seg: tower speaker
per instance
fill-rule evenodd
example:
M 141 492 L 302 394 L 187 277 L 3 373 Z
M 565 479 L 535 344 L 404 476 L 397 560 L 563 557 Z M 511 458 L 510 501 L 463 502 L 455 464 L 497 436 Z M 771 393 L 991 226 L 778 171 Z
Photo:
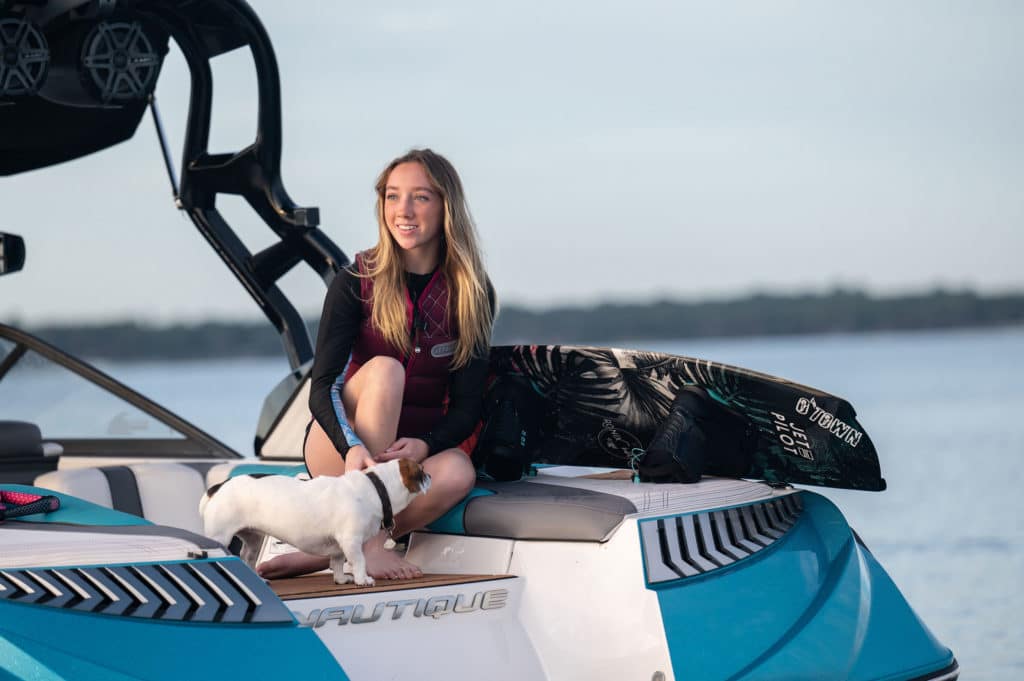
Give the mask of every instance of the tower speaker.
M 143 99 L 152 92 L 160 68 L 162 56 L 139 21 L 101 21 L 94 26 L 84 38 L 80 62 L 84 81 L 104 103 L 120 102 Z
M 47 41 L 43 33 L 34 25 L 24 18 L 0 18 L 0 98 L 35 95 L 45 80 L 50 61 L 50 53 Z

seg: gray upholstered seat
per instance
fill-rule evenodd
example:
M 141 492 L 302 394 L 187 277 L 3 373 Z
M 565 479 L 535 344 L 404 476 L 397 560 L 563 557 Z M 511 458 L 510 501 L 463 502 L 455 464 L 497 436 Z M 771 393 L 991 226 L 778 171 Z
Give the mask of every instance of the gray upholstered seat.
M 187 465 L 176 463 L 143 463 L 130 465 L 63 469 L 39 476 L 35 481 L 36 486 L 76 496 L 97 504 L 143 517 L 157 524 L 181 528 L 196 533 L 202 533 L 202 525 L 198 510 L 199 499 L 205 493 L 206 484 L 202 473 Z
M 36 486 L 72 495 L 103 506 L 142 517 L 156 524 L 180 528 L 196 533 L 202 533 L 202 523 L 198 510 L 199 500 L 210 485 L 225 481 L 236 468 L 249 472 L 263 470 L 273 473 L 293 474 L 298 467 L 292 465 L 284 466 L 241 460 L 224 463 L 196 462 L 152 462 L 96 467 L 67 468 L 40 475 L 33 481 Z
M 500 483 L 478 483 L 477 487 L 494 493 L 474 496 L 466 505 L 463 521 L 467 534 L 520 539 L 552 539 L 590 541 L 603 541 L 626 515 L 636 512 L 636 507 L 628 499 L 596 491 L 529 481 Z
M 473 494 L 448 517 L 448 523 L 430 528 L 444 532 L 460 531 L 470 535 L 507 538 L 576 541 L 602 541 L 607 540 L 625 517 L 632 514 L 670 514 L 736 505 L 771 497 L 773 489 L 762 483 L 741 480 L 707 477 L 695 484 L 636 484 L 627 479 L 597 479 L 544 474 L 514 482 L 496 483 L 479 482 Z

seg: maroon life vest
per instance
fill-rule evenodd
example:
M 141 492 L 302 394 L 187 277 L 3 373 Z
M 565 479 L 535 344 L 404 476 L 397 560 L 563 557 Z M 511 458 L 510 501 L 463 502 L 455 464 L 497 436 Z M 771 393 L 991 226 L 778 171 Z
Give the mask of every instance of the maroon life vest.
M 403 404 L 398 427 L 398 437 L 421 437 L 428 434 L 444 413 L 452 361 L 457 345 L 457 334 L 448 314 L 449 292 L 447 280 L 439 268 L 424 288 L 415 306 L 406 290 L 407 325 L 412 341 L 412 352 L 407 354 L 387 342 L 371 321 L 373 282 L 369 277 L 361 278 L 360 283 L 364 319 L 353 347 L 351 360 L 346 381 L 367 361 L 376 356 L 389 356 L 401 361 L 405 367 L 406 375 Z M 362 252 L 355 256 L 357 271 L 362 275 L 366 271 Z

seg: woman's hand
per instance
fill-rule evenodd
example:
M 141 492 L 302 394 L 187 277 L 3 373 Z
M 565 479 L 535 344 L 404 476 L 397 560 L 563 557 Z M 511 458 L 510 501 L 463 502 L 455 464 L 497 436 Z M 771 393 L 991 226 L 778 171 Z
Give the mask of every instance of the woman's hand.
M 346 454 L 345 461 L 345 471 L 362 470 L 372 465 L 376 462 L 364 445 L 354 445 L 349 448 Z
M 420 463 L 428 456 L 429 452 L 427 443 L 421 439 L 404 437 L 397 440 L 380 455 L 377 458 L 378 463 L 400 458 L 408 458 Z

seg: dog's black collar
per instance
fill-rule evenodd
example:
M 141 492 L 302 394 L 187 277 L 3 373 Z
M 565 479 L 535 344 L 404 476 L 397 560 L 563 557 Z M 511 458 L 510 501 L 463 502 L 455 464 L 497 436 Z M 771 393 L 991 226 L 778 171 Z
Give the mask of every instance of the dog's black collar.
M 372 471 L 367 471 L 365 474 L 374 486 L 381 500 L 383 514 L 381 527 L 387 531 L 389 535 L 393 532 L 395 525 L 390 499 L 385 486 L 376 474 Z

